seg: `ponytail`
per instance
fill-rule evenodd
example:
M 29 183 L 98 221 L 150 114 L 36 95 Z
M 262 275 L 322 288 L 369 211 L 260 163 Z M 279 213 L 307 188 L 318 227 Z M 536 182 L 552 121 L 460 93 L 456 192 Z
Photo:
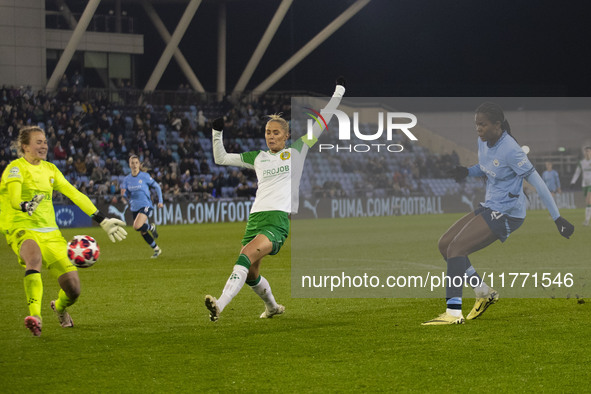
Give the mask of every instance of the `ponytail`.
M 505 119 L 503 121 L 501 125 L 502 130 L 506 131 L 507 133 L 511 135 L 511 128 L 508 121 Z

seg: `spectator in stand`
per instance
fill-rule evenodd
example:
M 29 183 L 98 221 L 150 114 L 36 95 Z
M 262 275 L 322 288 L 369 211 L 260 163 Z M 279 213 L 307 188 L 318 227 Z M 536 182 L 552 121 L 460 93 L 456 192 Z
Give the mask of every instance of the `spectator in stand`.
M 104 130 L 108 130 L 111 126 L 111 122 L 109 122 L 109 119 L 106 112 L 103 112 L 97 123 L 98 127 L 99 127 Z
M 80 156 L 77 156 L 74 163 L 74 167 L 78 176 L 85 176 L 87 172 L 86 164 L 85 163 Z
M 144 122 L 140 114 L 141 113 L 136 113 L 133 125 L 133 131 L 138 132 L 139 130 L 143 130 Z
M 92 171 L 90 178 L 95 184 L 104 184 L 109 179 L 110 175 L 105 168 L 104 168 L 100 166 L 95 166 Z
M 191 173 L 189 169 L 186 169 L 182 174 L 180 178 L 180 182 L 184 184 L 186 182 L 190 183 L 191 179 Z
M 181 195 L 181 189 L 178 183 L 173 186 L 172 191 L 173 201 L 178 201 Z
M 197 116 L 197 124 L 198 124 L 200 129 L 204 129 L 208 120 L 205 116 L 202 110 L 199 110 Z
M 105 159 L 116 159 L 117 155 L 117 152 L 113 141 L 110 141 L 104 150 L 104 153 Z
M 71 78 L 71 85 L 75 92 L 80 91 L 84 88 L 84 77 L 80 74 L 78 70 L 76 70 Z
M 69 140 L 67 149 L 67 153 L 69 157 L 72 157 L 76 155 L 77 151 L 72 140 Z
M 200 173 L 205 174 L 210 174 L 211 172 L 209 166 L 209 165 L 206 160 L 207 159 L 202 159 L 200 163 Z
M 66 150 L 62 147 L 61 142 L 60 140 L 56 141 L 53 151 L 54 153 L 54 160 L 64 160 L 67 158 L 67 154 Z
M 128 151 L 125 139 L 122 139 L 118 150 L 118 158 L 120 159 L 126 155 L 127 155 Z
M 63 74 L 58 84 L 58 89 L 60 89 L 60 90 L 64 88 L 67 90 L 69 88 L 69 84 L 68 79 L 66 74 Z

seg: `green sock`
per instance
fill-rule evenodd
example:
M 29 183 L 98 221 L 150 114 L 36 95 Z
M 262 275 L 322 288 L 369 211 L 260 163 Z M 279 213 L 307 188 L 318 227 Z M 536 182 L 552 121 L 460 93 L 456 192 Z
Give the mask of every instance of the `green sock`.
M 30 316 L 36 316 L 41 317 L 41 304 L 43 292 L 43 286 L 40 272 L 33 272 L 25 275 L 24 280 L 24 285 Z
M 250 260 L 245 254 L 240 254 L 235 264 L 235 265 L 239 265 L 244 267 L 248 270 L 249 269 L 251 265 L 251 261 Z
M 60 289 L 58 295 L 58 299 L 57 299 L 55 304 L 57 312 L 58 312 L 62 313 L 66 308 L 74 304 L 76 301 L 69 298 L 66 294 L 63 289 Z

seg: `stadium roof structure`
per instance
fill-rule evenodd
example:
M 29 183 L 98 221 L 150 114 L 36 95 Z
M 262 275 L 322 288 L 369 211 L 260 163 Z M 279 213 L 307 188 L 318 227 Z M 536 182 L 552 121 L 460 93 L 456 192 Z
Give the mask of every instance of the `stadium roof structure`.
M 202 3 L 216 4 L 218 8 L 217 15 L 217 80 L 216 91 L 220 97 L 228 93 L 226 82 L 226 69 L 227 55 L 226 51 L 227 7 L 231 7 L 235 0 L 102 0 L 106 3 L 115 3 L 114 17 L 120 19 L 122 2 L 141 5 L 149 19 L 156 29 L 166 45 L 143 90 L 147 92 L 154 91 L 172 58 L 174 57 L 191 87 L 196 91 L 204 93 L 205 89 L 191 66 L 179 48 L 179 44 Z M 280 66 L 270 74 L 252 90 L 256 93 L 262 93 L 269 89 L 372 0 L 354 0 L 345 10 L 327 25 Z M 46 85 L 47 90 L 55 89 L 69 64 L 101 0 L 89 0 L 80 17 L 76 19 L 70 10 L 66 0 L 55 0 L 60 14 L 64 17 L 73 32 Z M 237 93 L 244 91 L 281 23 L 294 0 L 277 0 L 278 6 L 265 31 L 252 54 L 232 92 Z M 153 5 L 171 4 L 186 5 L 185 10 L 171 33 Z

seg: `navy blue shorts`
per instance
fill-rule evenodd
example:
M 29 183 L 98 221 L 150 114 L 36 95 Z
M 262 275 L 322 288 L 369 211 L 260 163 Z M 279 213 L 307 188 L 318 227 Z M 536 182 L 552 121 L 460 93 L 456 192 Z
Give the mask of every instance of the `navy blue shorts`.
M 153 212 L 153 208 L 149 207 L 144 207 L 137 211 L 132 211 L 133 217 L 134 222 L 136 218 L 139 213 L 143 213 L 144 214 L 149 218 L 151 217 Z
M 481 206 L 474 211 L 474 215 L 480 215 L 482 216 L 493 233 L 502 243 L 508 238 L 510 234 L 519 228 L 523 223 L 525 219 L 511 217 L 497 211 L 493 211 L 489 208 Z

